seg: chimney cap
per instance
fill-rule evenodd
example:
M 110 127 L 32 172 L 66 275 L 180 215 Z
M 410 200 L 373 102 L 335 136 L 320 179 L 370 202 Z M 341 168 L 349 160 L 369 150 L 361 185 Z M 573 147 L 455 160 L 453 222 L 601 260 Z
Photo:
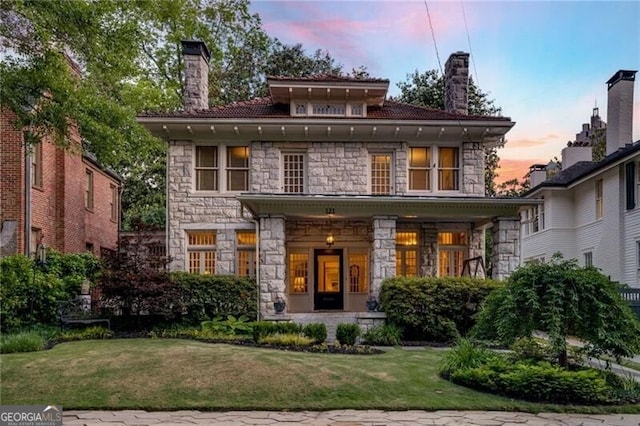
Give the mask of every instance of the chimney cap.
M 182 40 L 181 43 L 182 45 L 183 55 L 202 55 L 207 62 L 208 63 L 211 57 L 210 51 L 209 50 L 204 42 L 199 40 Z
M 635 80 L 635 75 L 637 71 L 635 70 L 618 70 L 606 83 L 609 90 L 618 82 L 622 80 L 633 81 Z

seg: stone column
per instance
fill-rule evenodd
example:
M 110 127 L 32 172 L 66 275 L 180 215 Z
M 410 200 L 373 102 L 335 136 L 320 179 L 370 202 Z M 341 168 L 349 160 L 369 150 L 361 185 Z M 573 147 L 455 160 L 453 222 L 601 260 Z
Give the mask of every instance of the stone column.
M 483 226 L 481 227 L 472 229 L 469 240 L 469 259 L 473 258 L 480 257 L 484 265 L 485 249 L 485 227 Z M 476 278 L 485 278 L 485 271 L 481 270 L 478 270 L 478 275 L 476 275 Z M 475 271 L 476 264 L 474 263 L 469 266 L 473 269 L 470 271 L 472 276 Z
M 462 146 L 462 192 L 468 195 L 485 196 L 485 185 L 484 166 L 485 162 L 483 146 L 479 143 L 471 142 L 464 142 Z
M 260 297 L 260 311 L 261 315 L 270 314 L 275 314 L 273 303 L 278 296 L 287 301 L 285 275 L 286 262 L 285 239 L 285 220 L 283 216 L 260 217 L 260 237 L 259 248 L 260 252 L 259 267 L 259 271 L 260 281 L 259 285 Z
M 493 223 L 492 234 L 493 238 L 492 271 L 492 278 L 500 280 L 507 278 L 520 264 L 520 220 L 516 217 L 499 217 L 493 219 Z
M 232 275 L 235 274 L 235 230 L 233 229 L 216 230 L 216 247 L 217 251 L 216 274 L 228 274 Z
M 378 297 L 380 290 L 382 281 L 387 278 L 396 276 L 396 257 L 395 253 L 396 245 L 396 218 L 393 216 L 376 216 L 372 218 L 373 228 L 373 244 L 372 267 L 372 294 Z
M 421 228 L 421 239 L 420 237 L 421 245 L 420 249 L 421 257 L 421 262 L 420 275 L 424 277 L 433 277 L 437 276 L 438 255 L 437 250 L 437 231 L 435 223 L 422 223 Z

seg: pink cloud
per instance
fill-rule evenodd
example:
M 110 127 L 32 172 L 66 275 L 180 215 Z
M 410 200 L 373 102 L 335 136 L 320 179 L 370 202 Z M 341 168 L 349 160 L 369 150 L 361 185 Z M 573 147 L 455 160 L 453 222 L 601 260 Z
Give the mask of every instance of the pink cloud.
M 532 159 L 521 160 L 515 159 L 500 159 L 499 166 L 496 171 L 498 175 L 494 183 L 498 184 L 516 178 L 520 180 L 528 173 L 529 169 L 532 164 L 546 164 L 550 160 Z
M 559 141 L 561 137 L 557 134 L 553 133 L 550 133 L 543 136 L 538 137 L 534 139 L 528 138 L 523 138 L 510 140 L 506 143 L 509 148 L 525 148 L 541 146 L 546 145 L 550 143 L 555 143 Z

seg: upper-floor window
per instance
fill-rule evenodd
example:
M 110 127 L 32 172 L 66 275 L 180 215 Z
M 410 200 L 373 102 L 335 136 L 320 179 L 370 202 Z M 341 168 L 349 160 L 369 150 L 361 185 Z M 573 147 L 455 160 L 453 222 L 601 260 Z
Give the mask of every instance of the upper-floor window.
M 249 184 L 249 148 L 246 146 L 236 146 L 232 147 L 227 147 L 227 191 L 244 191 L 248 190 Z
M 438 190 L 453 191 L 459 190 L 459 172 L 460 168 L 459 153 L 459 148 L 453 147 L 441 147 L 438 151 Z
M 392 154 L 388 153 L 375 153 L 370 155 L 371 183 L 371 193 L 378 195 L 392 194 Z
M 118 201 L 119 195 L 117 186 L 113 185 L 110 185 L 110 216 L 111 220 L 116 221 L 118 220 L 118 209 L 119 205 Z
M 320 116 L 347 117 L 351 116 L 358 117 L 363 117 L 365 114 L 365 107 L 363 103 L 340 103 L 336 102 L 304 101 L 300 101 L 296 102 L 293 102 L 291 107 L 292 115 L 297 116 Z
M 34 143 L 31 147 L 31 182 L 32 186 L 39 188 L 43 187 L 43 178 L 42 180 L 43 173 L 42 154 L 43 146 L 42 142 L 37 142 L 39 143 Z
M 233 191 L 246 191 L 249 187 L 249 157 L 250 151 L 248 146 L 226 146 L 196 146 L 194 172 L 195 170 L 195 191 L 216 191 L 220 190 Z
M 596 219 L 599 219 L 603 217 L 603 181 L 604 180 L 600 179 L 596 181 L 595 188 L 595 194 L 596 214 Z
M 463 270 L 467 249 L 467 236 L 465 232 L 438 232 L 438 266 L 439 276 L 461 276 Z
M 418 275 L 418 233 L 414 231 L 400 231 L 396 233 L 396 275 L 409 277 Z
M 238 231 L 236 234 L 236 251 L 237 267 L 236 272 L 237 276 L 255 278 L 256 276 L 256 231 Z
M 187 266 L 190 273 L 199 274 L 215 274 L 216 246 L 216 235 L 214 231 L 187 231 L 187 255 L 188 262 Z
M 94 204 L 94 187 L 93 172 L 87 169 L 85 175 L 85 207 L 90 210 L 93 210 Z
M 306 184 L 305 173 L 305 153 L 299 152 L 286 152 L 282 154 L 283 168 L 283 192 L 288 193 L 304 193 Z
M 409 150 L 409 190 L 431 190 L 431 181 L 430 177 L 431 173 L 431 149 L 428 147 L 411 147 Z
M 636 175 L 637 168 L 640 167 L 640 163 L 629 162 L 625 166 L 625 183 L 626 205 L 626 209 L 629 210 L 636 208 L 637 185 L 638 187 L 640 184 L 640 180 L 637 180 Z

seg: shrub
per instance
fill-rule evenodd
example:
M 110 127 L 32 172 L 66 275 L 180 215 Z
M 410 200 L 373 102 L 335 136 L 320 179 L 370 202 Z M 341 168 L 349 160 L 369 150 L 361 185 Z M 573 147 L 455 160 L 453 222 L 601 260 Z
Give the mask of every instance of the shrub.
M 405 340 L 421 340 L 445 342 L 455 341 L 459 335 L 465 335 L 475 323 L 475 317 L 483 301 L 494 289 L 499 288 L 501 284 L 496 281 L 470 278 L 430 277 L 413 278 L 397 277 L 383 281 L 380 296 L 382 310 L 387 314 L 387 321 L 397 326 L 403 330 L 403 336 Z
M 6 332 L 37 324 L 52 324 L 58 321 L 57 307 L 59 302 L 72 299 L 78 294 L 80 285 L 85 279 L 94 277 L 99 273 L 100 267 L 99 261 L 89 254 L 60 254 L 51 250 L 48 254 L 48 263 L 44 266 L 36 265 L 32 259 L 22 255 L 7 256 L 0 259 L 0 303 L 1 331 Z
M 253 331 L 253 338 L 254 342 L 259 343 L 260 339 L 266 336 L 276 334 L 299 334 L 303 331 L 301 325 L 291 322 L 282 322 L 262 321 L 252 323 Z
M 304 326 L 302 330 L 303 334 L 308 337 L 314 339 L 315 344 L 321 344 L 325 342 L 327 337 L 327 331 L 325 323 L 311 323 Z
M 104 339 L 108 339 L 113 337 L 114 333 L 110 330 L 106 328 L 98 326 L 94 326 L 81 329 L 75 329 L 61 332 L 57 337 L 57 341 L 61 342 L 76 341 L 81 340 Z
M 515 361 L 519 360 L 538 361 L 549 359 L 551 355 L 551 350 L 549 346 L 546 342 L 541 342 L 531 337 L 521 338 L 513 343 L 510 348 L 512 352 L 510 358 Z
M 253 330 L 252 326 L 249 322 L 249 318 L 244 315 L 237 318 L 232 315 L 228 315 L 226 320 L 224 320 L 220 317 L 216 317 L 214 320 L 202 322 L 201 326 L 204 331 L 207 331 L 220 334 L 235 335 L 251 335 Z
M 45 340 L 40 333 L 33 331 L 26 331 L 13 334 L 4 334 L 0 340 L 0 353 L 7 354 L 7 353 L 30 352 L 43 350 L 45 346 Z
M 463 370 L 480 367 L 486 363 L 494 354 L 489 350 L 480 346 L 475 345 L 467 339 L 460 339 L 454 347 L 448 351 L 443 359 L 439 368 L 439 373 L 443 378 L 448 379 L 454 373 Z
M 363 334 L 363 340 L 368 344 L 372 345 L 393 346 L 401 345 L 401 332 L 399 328 L 393 324 L 385 323 L 385 324 L 372 327 Z
M 313 338 L 306 337 L 299 334 L 291 333 L 275 333 L 277 334 L 272 334 L 261 337 L 258 342 L 260 344 L 272 345 L 277 346 L 311 346 L 314 342 Z
M 170 276 L 171 281 L 180 291 L 185 314 L 183 318 L 187 323 L 198 324 L 202 322 L 219 316 L 225 318 L 229 315 L 237 317 L 245 316 L 252 320 L 257 319 L 257 286 L 254 279 L 223 275 L 198 275 L 181 272 L 172 272 Z
M 336 339 L 340 344 L 345 345 L 351 346 L 355 345 L 357 338 L 360 336 L 361 332 L 360 326 L 358 324 L 346 323 L 342 323 L 337 325 L 336 334 Z

